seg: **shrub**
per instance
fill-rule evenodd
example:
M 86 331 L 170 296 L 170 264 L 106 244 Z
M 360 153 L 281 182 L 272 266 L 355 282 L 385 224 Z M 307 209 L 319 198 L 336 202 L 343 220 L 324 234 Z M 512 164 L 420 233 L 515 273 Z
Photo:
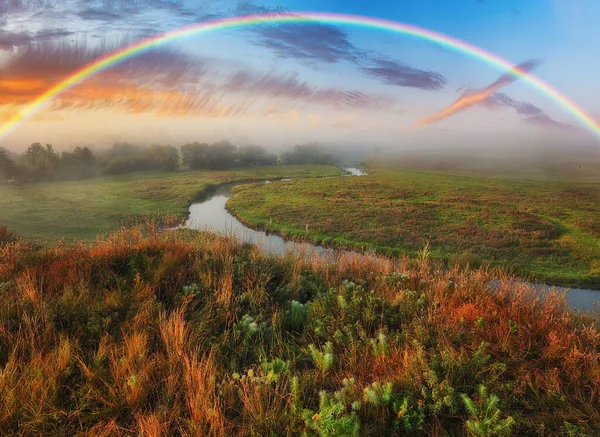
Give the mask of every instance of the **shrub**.
M 466 268 L 477 269 L 481 267 L 484 262 L 482 257 L 469 251 L 465 251 L 458 256 L 454 258 L 453 262 L 461 268 Z
M 478 389 L 478 402 L 474 401 L 465 394 L 461 395 L 463 401 L 466 409 L 470 416 L 470 418 L 466 423 L 467 428 L 472 435 L 477 436 L 485 436 L 487 437 L 508 435 L 514 425 L 514 419 L 510 416 L 502 418 L 503 415 L 499 408 L 500 399 L 495 395 L 488 396 L 486 386 L 480 385 Z

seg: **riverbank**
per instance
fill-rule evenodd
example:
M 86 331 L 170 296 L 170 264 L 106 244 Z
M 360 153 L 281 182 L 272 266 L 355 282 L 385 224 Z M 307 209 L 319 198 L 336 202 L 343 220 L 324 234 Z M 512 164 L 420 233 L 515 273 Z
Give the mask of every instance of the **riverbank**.
M 334 263 L 339 255 L 362 255 L 356 251 L 324 246 L 314 245 L 306 241 L 285 239 L 276 233 L 271 233 L 246 226 L 233 215 L 227 208 L 227 202 L 231 197 L 236 184 L 224 184 L 212 196 L 201 203 L 193 204 L 190 208 L 190 214 L 184 226 L 191 229 L 203 230 L 236 237 L 245 243 L 256 245 L 263 253 L 281 255 L 288 253 L 297 254 L 302 253 L 304 257 L 310 258 L 317 255 L 325 263 Z M 600 304 L 600 292 L 589 289 L 577 288 L 566 289 L 549 285 L 528 283 L 529 286 L 537 290 L 542 295 L 555 291 L 564 293 L 569 304 L 572 308 L 582 311 L 594 311 L 598 309 Z M 373 256 L 373 251 L 363 252 L 366 256 Z M 438 261 L 443 265 L 448 263 Z
M 410 254 L 403 250 L 384 247 L 379 247 L 364 243 L 355 242 L 328 236 L 319 236 L 312 235 L 305 231 L 303 235 L 301 231 L 291 230 L 287 231 L 278 229 L 270 223 L 267 225 L 261 225 L 247 220 L 226 204 L 224 209 L 232 216 L 247 228 L 259 232 L 264 232 L 267 236 L 271 235 L 275 235 L 286 241 L 309 244 L 320 248 L 338 251 L 350 251 L 360 253 L 375 253 L 385 256 L 390 256 L 417 255 L 417 253 Z M 566 289 L 572 288 L 577 289 L 587 289 L 598 292 L 600 302 L 600 282 L 583 282 L 571 279 L 567 280 L 555 279 L 548 280 L 548 278 L 532 276 L 530 277 L 525 277 L 517 271 L 510 271 L 504 267 L 504 270 L 519 277 L 524 281 L 537 284 L 537 285 L 548 288 L 555 287 Z M 453 261 L 446 257 L 431 254 L 431 258 L 450 267 Z
M 321 176 L 342 173 L 338 168 L 331 166 L 269 166 L 250 169 L 215 171 L 143 172 L 126 175 L 77 181 L 49 182 L 27 184 L 19 187 L 0 185 L 0 225 L 4 225 L 26 240 L 43 244 L 63 240 L 70 245 L 75 239 L 95 239 L 97 234 L 117 229 L 128 221 L 139 221 L 151 217 L 161 219 L 170 216 L 183 219 L 187 216 L 189 205 L 199 198 L 212 186 L 233 181 L 263 180 L 273 178 Z
M 600 186 L 587 184 L 569 184 L 564 182 L 503 180 L 420 172 L 402 172 L 374 167 L 374 173 L 362 179 L 340 178 L 317 182 L 309 180 L 272 186 L 254 185 L 236 188 L 234 197 L 228 201 L 227 207 L 241 222 L 254 229 L 265 229 L 289 239 L 308 241 L 323 246 L 361 250 L 375 249 L 378 253 L 415 256 L 428 243 L 433 257 L 447 261 L 465 262 L 502 267 L 524 278 L 559 286 L 593 288 L 600 288 L 600 235 L 596 217 L 600 216 Z

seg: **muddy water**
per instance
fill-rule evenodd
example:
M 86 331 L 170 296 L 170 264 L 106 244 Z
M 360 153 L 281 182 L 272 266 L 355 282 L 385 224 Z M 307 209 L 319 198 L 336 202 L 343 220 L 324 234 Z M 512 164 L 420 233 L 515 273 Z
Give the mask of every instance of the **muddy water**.
M 226 209 L 226 201 L 232 197 L 232 188 L 243 183 L 234 183 L 221 186 L 213 195 L 202 202 L 192 204 L 189 209 L 190 213 L 185 225 L 189 229 L 206 230 L 236 236 L 243 241 L 256 245 L 265 251 L 272 254 L 283 254 L 289 251 L 306 253 L 308 257 L 314 253 L 324 255 L 326 259 L 334 259 L 335 250 L 307 243 L 299 243 L 285 240 L 281 237 L 267 232 L 254 230 L 244 225 Z M 567 293 L 567 300 L 572 307 L 581 310 L 589 310 L 600 307 L 600 290 L 554 287 L 556 290 Z M 356 168 L 347 167 L 343 169 L 348 172 L 345 176 L 365 176 L 365 172 Z M 278 181 L 265 181 L 265 183 L 287 183 L 291 179 L 283 179 Z M 544 285 L 535 285 L 543 292 L 553 288 Z

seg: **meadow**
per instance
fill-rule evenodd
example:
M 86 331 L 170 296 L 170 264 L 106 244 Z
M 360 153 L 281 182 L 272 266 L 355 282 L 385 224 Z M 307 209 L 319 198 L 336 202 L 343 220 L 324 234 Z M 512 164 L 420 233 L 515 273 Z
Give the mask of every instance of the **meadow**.
M 317 176 L 340 174 L 340 170 L 331 166 L 271 166 L 225 171 L 138 172 L 126 175 L 74 181 L 28 183 L 20 186 L 0 185 L 0 225 L 4 225 L 25 239 L 42 243 L 57 241 L 64 238 L 66 242 L 76 239 L 93 239 L 98 233 L 117 229 L 124 222 L 150 216 L 157 217 L 174 216 L 183 218 L 187 216 L 189 204 L 217 185 L 225 182 Z
M 525 175 L 493 176 L 461 172 L 406 170 L 384 165 L 370 165 L 368 176 L 282 182 L 275 185 L 248 185 L 237 187 L 233 198 L 228 201 L 228 208 L 245 223 L 253 227 L 264 228 L 290 238 L 309 240 L 319 244 L 357 248 L 372 248 L 382 253 L 414 255 L 427 244 L 433 257 L 464 264 L 502 266 L 524 277 L 545 281 L 558 285 L 600 287 L 600 185 L 597 181 L 568 179 L 564 174 L 554 178 L 532 178 Z
M 34 248 L 24 241 L 0 243 L 0 435 L 179 436 L 371 436 L 394 435 L 459 436 L 543 435 L 592 436 L 600 435 L 600 333 L 596 319 L 569 310 L 563 296 L 552 294 L 543 301 L 532 288 L 499 271 L 446 268 L 423 251 L 413 259 L 341 253 L 333 264 L 296 255 L 271 257 L 231 239 L 194 231 L 160 232 L 150 224 L 121 230 L 92 242 Z M 492 278 L 501 278 L 497 290 L 487 286 Z

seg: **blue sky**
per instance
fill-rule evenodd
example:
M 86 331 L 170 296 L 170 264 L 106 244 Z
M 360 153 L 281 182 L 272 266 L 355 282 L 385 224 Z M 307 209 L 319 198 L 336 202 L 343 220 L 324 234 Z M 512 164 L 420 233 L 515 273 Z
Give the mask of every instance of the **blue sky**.
M 222 138 L 271 146 L 317 140 L 328 144 L 355 144 L 365 141 L 391 147 L 452 147 L 457 144 L 492 147 L 533 144 L 595 144 L 599 141 L 584 130 L 579 122 L 548 97 L 515 80 L 486 92 L 504 72 L 473 58 L 417 39 L 378 30 L 323 24 L 264 26 L 219 32 L 178 40 L 106 71 L 63 94 L 0 141 L 0 145 L 20 150 L 33 141 L 52 142 L 59 148 L 84 143 L 101 146 L 118 140 L 179 143 L 193 140 L 214 141 Z M 115 48 L 158 33 L 192 23 L 243 14 L 306 11 L 335 12 L 376 17 L 416 25 L 458 38 L 519 64 L 536 58 L 542 61 L 532 72 L 568 96 L 587 112 L 600 119 L 599 58 L 596 54 L 600 33 L 600 2 L 593 0 L 491 0 L 311 1 L 264 2 L 168 0 L 66 0 L 51 2 L 43 0 L 17 0 L 0 7 L 0 123 L 10 118 L 32 99 L 82 65 Z M 482 99 L 417 130 L 414 123 L 482 91 Z

